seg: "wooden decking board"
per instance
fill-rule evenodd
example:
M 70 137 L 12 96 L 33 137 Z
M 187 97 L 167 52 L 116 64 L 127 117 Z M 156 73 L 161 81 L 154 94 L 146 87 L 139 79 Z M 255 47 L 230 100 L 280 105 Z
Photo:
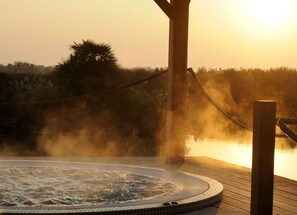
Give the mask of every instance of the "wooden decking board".
M 242 202 L 237 199 L 231 197 L 227 195 L 223 195 L 222 200 L 222 202 L 224 202 L 237 208 L 244 211 L 249 211 L 250 209 L 250 205 L 246 203 Z
M 280 209 L 274 207 L 273 210 L 273 214 L 280 215 L 296 215 L 296 213 L 292 213 L 292 212 L 286 210 Z
M 281 176 L 275 176 L 277 177 L 279 182 L 283 182 L 287 184 L 287 183 L 289 184 L 293 183 L 291 184 L 296 184 L 296 181 L 291 179 L 286 178 Z
M 190 171 L 190 169 L 195 173 L 199 172 L 199 174 L 204 175 L 208 177 L 212 178 L 224 184 L 232 186 L 235 189 L 244 190 L 248 192 L 250 192 L 250 185 L 245 184 L 247 183 L 242 183 L 242 181 L 236 180 L 238 181 L 229 180 L 228 178 L 220 176 L 221 175 L 215 175 L 217 174 L 207 172 L 207 171 L 195 169 L 196 168 L 188 168 Z
M 242 173 L 238 173 L 237 174 L 238 170 L 232 170 L 232 172 L 228 169 L 216 169 L 218 168 L 214 165 L 208 165 L 207 167 L 204 165 L 197 165 L 197 162 L 186 162 L 186 165 L 188 165 L 201 169 L 206 169 L 210 172 L 217 174 L 222 174 L 228 176 L 226 177 L 239 178 L 242 180 L 250 181 L 250 172 Z
M 236 181 L 231 180 L 227 180 L 218 176 L 211 174 L 207 174 L 206 172 L 205 176 L 208 176 L 219 181 L 220 182 L 224 184 L 224 187 L 226 191 L 236 192 L 234 193 L 239 194 L 243 197 L 245 197 L 250 198 L 250 194 L 251 188 L 250 184 L 242 184 Z M 275 191 L 274 199 L 276 200 L 276 204 L 278 204 L 278 202 L 285 202 L 289 205 L 295 206 L 294 205 L 296 204 L 297 196 L 296 194 L 289 193 L 279 189 Z
M 236 199 L 240 199 L 238 200 L 244 203 L 250 204 L 250 194 L 249 192 L 237 189 L 233 189 L 232 191 L 232 186 L 231 186 L 224 184 L 224 194 L 228 196 L 229 197 Z M 275 198 L 274 203 L 275 207 L 278 208 L 286 208 L 291 212 L 297 213 L 297 210 L 296 201 L 293 201 L 289 199 L 284 198 L 280 199 L 281 198 Z
M 273 211 L 281 214 L 295 214 L 297 213 L 296 208 L 293 207 L 284 203 L 278 202 L 277 204 L 274 200 L 273 205 Z
M 231 171 L 230 170 L 226 171 L 217 171 L 210 168 L 212 167 L 203 166 L 205 167 L 198 167 L 190 165 L 186 163 L 185 165 L 188 165 L 193 167 L 191 168 L 196 168 L 198 170 L 207 172 L 211 174 L 221 176 L 221 177 L 229 180 L 236 181 L 240 180 L 240 183 L 244 183 L 244 184 L 248 185 L 252 182 L 250 182 L 250 178 L 248 179 L 246 179 L 242 177 L 239 175 L 233 175 Z
M 284 191 L 282 192 L 293 194 L 293 195 L 297 193 L 297 190 L 293 189 L 290 187 L 288 187 L 284 185 L 280 186 L 276 183 L 274 183 L 274 187 L 276 191 Z M 296 184 L 295 186 L 297 186 Z
M 296 183 L 297 182 L 289 179 L 286 179 L 289 181 L 285 182 L 287 181 L 281 177 L 279 176 L 275 176 L 276 180 L 276 183 L 280 186 L 286 186 L 291 187 L 296 190 L 297 190 Z
M 237 208 L 239 207 L 233 206 L 234 205 L 227 203 L 229 202 L 220 201 L 222 202 L 218 202 L 220 203 L 213 205 L 218 208 L 222 211 L 227 211 L 225 210 L 230 211 L 234 211 L 245 212 L 247 211 Z
M 278 202 L 274 201 L 274 203 L 273 210 L 276 211 L 283 212 L 281 213 L 286 214 L 290 212 L 290 213 L 295 214 L 297 213 L 296 207 L 295 207 L 291 205 L 286 204 L 282 202 Z
M 251 205 L 250 204 L 250 198 L 245 197 L 235 192 L 230 191 L 226 190 L 223 191 L 225 196 L 229 196 L 228 197 L 238 201 L 239 202 L 243 204 Z
M 188 168 L 194 169 L 193 170 L 194 172 L 195 170 L 197 174 L 207 174 L 214 177 L 219 178 L 223 181 L 227 183 L 233 183 L 238 185 L 239 186 L 243 186 L 241 185 L 248 186 L 250 185 L 250 182 L 247 181 L 238 177 L 233 177 L 220 172 L 209 171 L 207 168 L 199 168 L 189 166 Z
M 275 185 L 274 194 L 274 198 L 277 200 L 284 201 L 293 205 L 296 204 L 297 198 L 296 192 L 293 190 L 289 188 L 283 187 L 278 187 L 278 185 Z M 243 193 L 245 190 L 245 194 L 250 194 L 251 188 L 250 181 L 250 183 L 245 183 L 242 179 L 239 183 L 238 180 L 235 183 L 234 180 L 225 180 L 225 176 L 224 179 L 217 175 L 210 174 L 209 176 L 214 178 L 224 184 L 227 189 L 228 185 L 231 185 L 231 188 L 234 189 L 239 188 L 241 193 L 244 195 Z M 247 197 L 250 197 L 250 195 L 247 195 Z
M 296 194 L 288 193 L 279 190 L 279 192 L 278 193 L 274 192 L 274 198 L 276 199 L 280 199 L 280 201 L 287 202 L 292 202 L 293 205 L 295 205 L 297 201 L 297 197 Z M 283 194 L 279 195 L 281 194 L 277 194 L 281 192 Z
M 297 207 L 296 204 L 296 200 L 293 200 L 285 197 L 274 195 L 274 201 L 275 199 L 277 205 L 278 202 L 284 202 L 289 205 L 294 206 L 295 208 Z
M 232 186 L 224 184 L 224 192 L 226 191 L 234 193 L 237 193 L 235 194 L 239 196 L 238 197 L 246 198 L 250 198 L 250 192 L 238 189 L 236 189 L 232 188 Z
M 231 182 L 239 183 L 241 184 L 248 185 L 251 183 L 245 180 L 240 178 L 241 177 L 236 177 L 228 175 L 225 174 L 220 172 L 212 171 L 207 168 L 200 168 L 194 167 L 186 164 L 183 166 L 189 168 L 193 169 L 194 172 L 195 170 L 198 175 L 200 173 L 198 172 L 208 173 L 206 174 L 213 175 L 219 177 L 223 180 L 227 180 Z

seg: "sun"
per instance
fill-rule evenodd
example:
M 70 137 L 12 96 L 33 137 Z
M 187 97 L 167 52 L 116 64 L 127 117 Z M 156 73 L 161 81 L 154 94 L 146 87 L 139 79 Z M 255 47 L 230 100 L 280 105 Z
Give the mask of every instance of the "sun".
M 250 1 L 250 9 L 255 19 L 263 24 L 268 24 L 268 25 L 272 24 L 276 24 L 280 22 L 282 22 L 286 15 L 288 8 L 286 4 L 286 1 L 282 0 L 254 0 Z
M 248 21 L 255 31 L 260 31 L 270 33 L 277 33 L 277 31 L 281 31 L 290 21 L 289 19 L 290 11 L 290 5 L 288 0 L 248 0 L 246 7 L 248 13 L 247 18 L 248 16 Z

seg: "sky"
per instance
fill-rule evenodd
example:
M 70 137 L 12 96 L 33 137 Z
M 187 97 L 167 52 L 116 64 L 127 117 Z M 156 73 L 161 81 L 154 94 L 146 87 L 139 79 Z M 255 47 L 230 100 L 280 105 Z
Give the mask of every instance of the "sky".
M 120 65 L 127 68 L 142 67 L 167 67 L 168 63 L 169 20 L 153 0 L 18 0 L 0 0 L 0 64 L 5 64 L 21 61 L 41 65 L 56 65 L 69 57 L 70 51 L 69 46 L 74 43 L 89 39 L 99 43 L 106 43 L 111 46 Z M 283 67 L 297 68 L 297 0 L 191 0 L 190 6 L 189 29 L 188 66 L 196 69 L 200 67 L 213 68 L 268 68 Z

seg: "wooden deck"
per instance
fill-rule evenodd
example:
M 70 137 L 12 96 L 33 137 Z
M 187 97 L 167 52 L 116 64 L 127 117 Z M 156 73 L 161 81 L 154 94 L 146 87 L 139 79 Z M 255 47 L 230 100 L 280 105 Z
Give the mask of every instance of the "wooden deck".
M 205 157 L 197 157 L 195 158 L 187 158 L 185 164 L 179 167 L 183 171 L 200 175 L 203 175 L 214 179 L 223 184 L 224 188 L 222 201 L 210 207 L 194 212 L 187 214 L 188 215 L 202 214 L 203 215 L 213 215 L 217 214 L 224 215 L 245 215 L 249 214 L 250 208 L 251 178 L 251 169 L 246 168 Z M 274 201 L 273 214 L 286 215 L 290 215 L 297 214 L 297 181 L 295 181 L 277 176 L 275 176 L 274 189 Z M 120 159 L 122 164 L 127 164 L 148 166 L 155 167 L 168 168 L 168 165 L 165 164 L 165 160 L 161 158 L 145 157 L 128 157 Z M 117 163 L 117 159 L 115 159 L 111 162 Z
M 208 158 L 189 158 L 181 168 L 185 171 L 203 175 L 213 178 L 223 184 L 224 188 L 222 201 L 209 208 L 209 210 L 214 210 L 214 213 L 205 213 L 208 214 L 249 214 L 250 209 L 251 179 L 251 169 L 245 168 Z M 295 181 L 281 177 L 275 175 L 274 184 L 274 201 L 273 214 L 288 215 L 297 214 L 297 181 Z

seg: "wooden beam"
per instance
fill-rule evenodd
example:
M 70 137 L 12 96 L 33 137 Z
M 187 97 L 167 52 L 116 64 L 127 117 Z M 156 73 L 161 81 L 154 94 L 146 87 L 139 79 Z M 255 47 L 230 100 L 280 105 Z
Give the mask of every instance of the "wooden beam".
M 168 101 L 167 122 L 166 129 L 167 127 L 166 137 L 165 152 L 168 162 L 171 163 L 180 164 L 184 162 L 185 152 L 186 131 L 185 130 L 185 116 L 186 87 L 187 65 L 188 37 L 188 26 L 189 8 L 190 0 L 170 0 L 170 4 L 167 0 L 154 0 L 157 4 L 170 19 L 169 47 L 168 78 Z
M 178 164 L 183 163 L 186 150 L 185 144 L 186 138 L 185 122 L 186 122 L 186 113 L 185 109 L 186 95 L 187 60 L 188 48 L 188 21 L 190 0 L 171 0 L 170 3 L 174 11 L 173 16 L 170 20 L 169 50 L 169 58 L 168 89 L 168 115 L 167 119 L 168 135 L 168 143 L 167 147 L 169 151 L 167 156 L 169 162 Z
M 170 3 L 166 0 L 154 0 L 156 3 L 163 11 L 168 17 L 168 18 L 172 18 L 173 16 L 173 9 Z
M 276 107 L 276 102 L 269 100 L 259 100 L 254 103 L 253 131 L 253 144 L 252 177 L 251 202 L 251 214 L 253 215 L 272 214 L 273 202 L 274 173 L 274 162 L 275 140 Z

